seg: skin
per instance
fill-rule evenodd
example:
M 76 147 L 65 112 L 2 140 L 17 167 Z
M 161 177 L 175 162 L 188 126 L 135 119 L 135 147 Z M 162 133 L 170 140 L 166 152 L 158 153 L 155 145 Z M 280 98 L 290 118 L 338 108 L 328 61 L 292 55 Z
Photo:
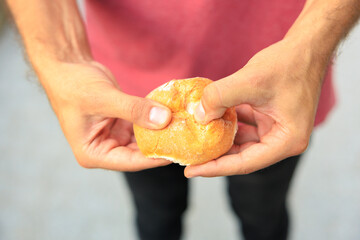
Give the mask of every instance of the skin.
M 329 62 L 337 46 L 349 31 L 359 17 L 360 11 L 360 0 L 309 0 L 294 24 L 282 40 L 257 53 L 243 68 L 231 75 L 211 84 L 205 88 L 201 103 L 196 110 L 195 117 L 197 121 L 204 124 L 223 115 L 226 108 L 236 106 L 239 120 L 242 123 L 235 139 L 234 145 L 228 154 L 205 164 L 196 166 L 190 166 L 185 169 L 185 176 L 190 177 L 200 176 L 209 177 L 242 174 L 247 174 L 266 167 L 288 157 L 300 154 L 306 150 L 313 127 L 317 107 L 321 90 L 322 81 Z
M 144 169 L 168 165 L 169 161 L 161 159 L 149 159 L 144 157 L 139 150 L 133 136 L 132 123 L 136 123 L 141 126 L 152 129 L 160 129 L 168 125 L 171 118 L 171 111 L 164 106 L 154 101 L 125 94 L 121 90 L 111 72 L 105 67 L 99 63 L 94 61 L 91 55 L 82 20 L 75 1 L 71 0 L 30 0 L 25 3 L 21 0 L 9 0 L 8 4 L 11 10 L 25 45 L 29 59 L 35 70 L 41 83 L 44 88 L 53 109 L 57 116 L 62 129 L 79 164 L 86 168 L 99 168 L 123 171 L 136 171 Z M 164 115 L 159 124 L 150 120 L 150 112 L 152 108 L 163 109 L 163 114 L 154 114 L 158 116 Z
M 244 68 L 233 74 L 209 85 L 205 90 L 201 102 L 196 112 L 197 121 L 204 124 L 223 115 L 227 107 L 236 106 L 239 120 L 242 124 L 235 139 L 234 145 L 227 155 L 202 165 L 185 167 L 185 177 L 204 176 L 208 177 L 250 173 L 275 163 L 289 156 L 300 154 L 306 149 L 313 126 L 323 76 L 329 61 L 336 47 L 358 18 L 360 4 L 359 0 L 308 0 L 302 12 L 283 40 L 257 53 Z M 69 143 L 79 164 L 86 168 L 101 168 L 122 171 L 134 171 L 167 165 L 169 161 L 157 159 L 147 159 L 139 151 L 134 139 L 131 124 L 135 123 L 143 127 L 161 129 L 169 123 L 171 116 L 169 109 L 151 100 L 132 96 L 123 93 L 109 70 L 99 63 L 94 61 L 91 55 L 82 20 L 74 0 L 29 0 L 25 3 L 21 0 L 7 0 L 25 45 L 29 59 L 34 68 L 56 114 L 65 136 Z M 163 110 L 163 114 L 154 114 L 163 118 L 156 122 L 151 121 L 150 112 L 153 107 Z

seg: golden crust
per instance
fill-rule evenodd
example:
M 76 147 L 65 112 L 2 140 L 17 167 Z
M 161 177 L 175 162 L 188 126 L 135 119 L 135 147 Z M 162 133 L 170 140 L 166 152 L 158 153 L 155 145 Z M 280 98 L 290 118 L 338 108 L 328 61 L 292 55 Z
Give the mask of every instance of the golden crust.
M 237 128 L 237 118 L 235 108 L 229 108 L 222 118 L 214 120 L 206 125 L 199 124 L 195 121 L 193 113 L 201 98 L 204 87 L 213 81 L 205 78 L 191 78 L 181 80 L 173 80 L 157 88 L 147 95 L 147 98 L 157 101 L 168 107 L 172 112 L 172 119 L 170 123 L 166 128 L 159 130 L 152 130 L 144 128 L 134 124 L 134 133 L 140 150 L 146 157 L 167 159 L 182 165 L 192 165 L 201 164 L 217 158 L 225 153 L 231 148 Z

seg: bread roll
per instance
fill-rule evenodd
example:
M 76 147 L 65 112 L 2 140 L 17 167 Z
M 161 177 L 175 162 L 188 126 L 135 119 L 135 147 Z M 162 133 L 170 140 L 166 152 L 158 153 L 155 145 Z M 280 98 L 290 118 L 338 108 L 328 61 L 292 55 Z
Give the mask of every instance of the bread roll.
M 211 83 L 211 80 L 204 78 L 189 78 L 191 79 L 173 80 L 159 87 L 145 97 L 159 102 L 168 107 L 172 112 L 172 119 L 170 123 L 166 128 L 159 130 L 152 130 L 144 128 L 134 124 L 134 132 L 137 143 L 140 150 L 146 157 L 153 158 L 161 158 L 169 160 L 182 165 L 192 165 L 201 164 L 217 158 L 225 153 L 231 148 L 237 129 L 237 117 L 235 108 L 229 108 L 222 118 L 214 120 L 206 125 L 203 125 L 196 122 L 193 114 L 201 98 L 205 86 Z

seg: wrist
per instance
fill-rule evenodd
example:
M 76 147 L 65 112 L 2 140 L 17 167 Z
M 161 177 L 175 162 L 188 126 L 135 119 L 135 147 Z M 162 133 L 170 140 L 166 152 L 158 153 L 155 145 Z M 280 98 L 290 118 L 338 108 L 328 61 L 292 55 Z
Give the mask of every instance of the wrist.
M 47 73 L 53 74 L 61 70 L 61 66 L 64 64 L 87 64 L 93 62 L 93 59 L 90 52 L 85 49 L 75 49 L 71 48 L 65 49 L 61 47 L 57 48 L 53 46 L 48 46 L 40 44 L 27 48 L 27 53 L 30 63 L 38 76 L 42 81 L 42 75 L 47 75 Z
M 63 26 L 62 29 L 66 28 L 68 33 L 64 33 L 62 30 L 56 31 L 50 36 L 48 34 L 40 35 L 42 34 L 34 35 L 24 35 L 24 43 L 30 61 L 36 72 L 50 68 L 50 70 L 53 66 L 57 67 L 61 63 L 85 63 L 93 61 L 93 59 L 84 28 L 76 28 L 73 23 L 68 26 Z
M 298 67 L 301 66 L 307 66 L 307 68 L 312 70 L 316 72 L 320 72 L 324 74 L 333 56 L 334 50 L 335 47 L 329 46 L 323 46 L 317 41 L 311 38 L 305 38 L 293 36 L 286 36 L 282 41 L 288 46 L 288 50 L 292 52 L 290 53 L 293 57 L 294 61 L 298 63 Z
M 51 43 L 47 42 L 45 43 L 37 40 L 27 44 L 26 49 L 29 60 L 34 68 L 37 70 L 44 67 L 50 67 L 57 64 L 62 63 L 84 63 L 93 61 L 92 56 L 86 40 L 73 46 L 71 41 L 62 43 L 54 42 Z
M 54 1 L 42 0 L 34 0 L 28 1 L 25 5 L 22 0 L 13 0 L 8 2 L 9 7 L 13 15 L 15 22 L 22 37 L 23 41 L 29 60 L 37 72 L 42 71 L 47 71 L 46 68 L 50 68 L 54 65 L 58 65 L 59 62 L 76 63 L 80 63 L 92 61 L 91 51 L 88 43 L 87 36 L 83 21 L 75 0 Z
M 314 56 L 316 60 L 321 62 L 321 64 L 327 66 L 341 40 L 346 36 L 359 17 L 360 7 L 358 0 L 344 0 L 340 1 L 336 0 L 307 0 L 307 1 L 303 10 L 283 39 L 291 43 L 303 50 L 310 52 Z
M 326 67 L 331 59 L 336 48 L 340 40 L 340 38 L 333 35 L 328 30 L 322 26 L 315 26 L 310 22 L 314 19 L 304 17 L 304 19 L 300 16 L 294 24 L 289 30 L 285 36 L 283 40 L 292 46 L 295 51 L 300 53 L 301 55 L 305 55 L 314 62 L 314 64 L 324 67 Z

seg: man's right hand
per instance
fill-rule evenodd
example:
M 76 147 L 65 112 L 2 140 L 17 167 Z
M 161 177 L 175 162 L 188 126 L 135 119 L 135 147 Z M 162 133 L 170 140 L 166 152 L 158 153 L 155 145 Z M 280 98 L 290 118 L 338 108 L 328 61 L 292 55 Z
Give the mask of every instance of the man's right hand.
M 54 1 L 42 0 L 29 0 L 25 2 L 21 0 L 8 0 L 7 2 L 22 38 L 29 59 L 45 91 L 58 118 L 64 133 L 80 165 L 87 168 L 100 168 L 124 171 L 135 171 L 170 164 L 167 160 L 146 159 L 139 150 L 133 136 L 132 123 L 151 129 L 160 129 L 168 125 L 171 119 L 171 113 L 168 108 L 152 100 L 128 95 L 122 92 L 110 71 L 102 65 L 93 61 L 83 21 L 75 0 L 58 0 Z
M 79 164 L 86 168 L 99 168 L 122 171 L 134 171 L 166 165 L 170 163 L 166 160 L 145 158 L 138 149 L 133 133 L 132 122 L 150 129 L 159 129 L 167 126 L 171 119 L 171 113 L 168 108 L 152 100 L 128 95 L 121 91 L 110 71 L 102 65 L 96 62 L 78 63 L 66 63 L 61 62 L 37 74 L 43 81 L 48 83 L 45 89 L 52 106 L 58 118 L 63 131 Z

